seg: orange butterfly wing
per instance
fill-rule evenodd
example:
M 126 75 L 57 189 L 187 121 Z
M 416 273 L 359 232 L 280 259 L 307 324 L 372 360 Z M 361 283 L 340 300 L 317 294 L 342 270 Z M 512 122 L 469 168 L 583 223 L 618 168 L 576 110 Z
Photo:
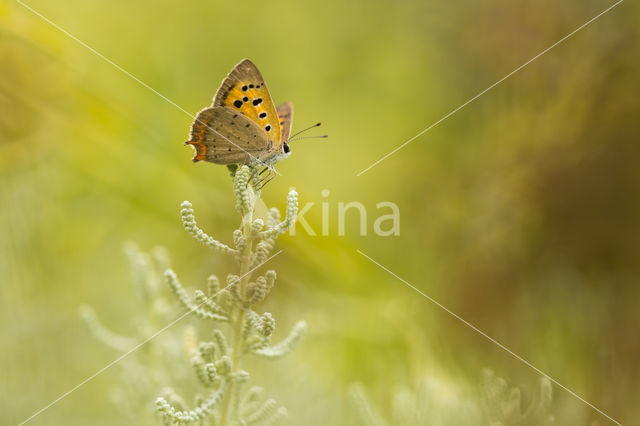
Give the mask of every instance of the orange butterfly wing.
M 222 83 L 214 98 L 212 106 L 222 106 L 234 109 L 247 117 L 264 129 L 270 142 L 269 151 L 279 151 L 282 145 L 281 132 L 281 127 L 277 112 L 263 78 L 255 65 L 250 60 L 246 59 L 235 66 Z
M 291 133 L 293 114 L 293 106 L 291 102 L 285 102 L 277 107 L 277 114 L 279 119 L 279 123 L 281 131 L 281 142 L 288 142 Z

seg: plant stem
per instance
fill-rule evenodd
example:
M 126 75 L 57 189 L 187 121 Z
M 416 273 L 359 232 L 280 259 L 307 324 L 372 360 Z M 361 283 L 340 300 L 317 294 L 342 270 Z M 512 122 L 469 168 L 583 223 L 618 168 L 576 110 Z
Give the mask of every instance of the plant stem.
M 250 238 L 254 200 L 249 211 L 243 217 L 242 224 L 243 234 L 247 239 L 247 243 L 242 254 L 240 266 L 240 283 L 239 294 L 243 299 L 245 296 L 245 290 L 251 277 L 249 270 L 251 263 L 253 240 Z M 239 306 L 235 316 L 235 320 L 232 327 L 233 352 L 232 353 L 233 367 L 232 374 L 237 373 L 240 369 L 242 329 L 245 317 L 245 309 Z M 225 426 L 227 425 L 233 392 L 234 382 L 229 383 L 221 404 L 219 426 Z

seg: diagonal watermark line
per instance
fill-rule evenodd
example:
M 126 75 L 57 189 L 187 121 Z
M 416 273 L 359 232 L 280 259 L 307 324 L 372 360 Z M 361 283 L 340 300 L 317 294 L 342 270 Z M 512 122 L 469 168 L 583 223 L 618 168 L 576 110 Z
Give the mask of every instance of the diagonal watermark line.
M 423 130 L 416 135 L 399 146 L 370 165 L 366 168 L 359 172 L 356 176 L 360 176 L 368 171 L 400 150 L 410 143 L 424 134 L 433 128 L 486 93 L 504 81 L 560 44 L 617 6 L 625 0 L 620 0 L 615 3 L 574 30 L 526 62 L 467 101 L 444 116 L 440 119 Z
M 230 143 L 248 155 L 251 159 L 256 161 L 259 165 L 263 163 L 256 157 L 207 124 L 198 119 L 196 116 L 177 104 L 173 101 L 134 75 L 78 38 L 61 27 L 31 7 L 20 0 L 13 0 L 40 18 L 70 38 L 86 48 L 99 57 L 141 85 L 154 93 L 161 98 L 210 130 L 217 134 L 218 134 Z M 282 174 L 274 170 L 278 174 L 282 176 Z
M 566 387 L 553 378 L 536 367 L 528 361 L 515 353 L 499 342 L 485 333 L 481 330 L 466 320 L 414 286 L 387 268 L 358 249 L 356 251 L 361 255 L 388 273 L 393 276 L 418 293 L 478 333 L 508 353 L 534 370 L 561 388 L 587 405 L 614 423 L 621 426 L 623 425 L 611 417 L 576 393 Z
M 214 298 L 235 283 L 232 283 L 217 292 L 213 295 L 208 297 L 202 302 L 189 310 L 158 331 L 139 343 L 129 350 L 72 388 L 67 391 L 51 402 L 17 425 L 19 426 L 23 425 L 30 421 L 40 414 L 60 401 L 87 383 L 117 363 L 159 335 L 186 317 L 192 313 L 209 300 Z M 265 264 L 284 251 L 281 249 L 263 262 L 251 269 L 239 278 L 240 279 L 250 274 L 257 269 Z

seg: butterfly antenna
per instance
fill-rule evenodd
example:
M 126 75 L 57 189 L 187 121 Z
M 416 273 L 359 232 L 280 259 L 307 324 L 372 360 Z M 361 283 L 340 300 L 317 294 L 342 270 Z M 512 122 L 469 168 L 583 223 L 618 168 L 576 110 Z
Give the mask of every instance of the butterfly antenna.
M 313 128 L 318 127 L 322 124 L 319 122 L 309 127 L 299 131 L 294 134 L 290 136 L 290 139 L 294 138 L 296 136 Z
M 298 137 L 294 139 L 289 139 L 288 143 L 290 143 L 297 140 L 306 139 L 311 139 L 324 138 L 328 138 L 328 135 L 324 134 L 326 135 L 312 136 L 304 136 Z

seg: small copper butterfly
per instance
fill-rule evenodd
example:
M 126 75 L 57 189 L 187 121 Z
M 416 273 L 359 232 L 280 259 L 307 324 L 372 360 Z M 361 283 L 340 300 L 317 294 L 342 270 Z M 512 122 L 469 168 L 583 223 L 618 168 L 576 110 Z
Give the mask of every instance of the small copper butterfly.
M 289 156 L 290 152 L 289 141 L 293 115 L 293 104 L 287 102 L 275 107 L 265 83 L 255 64 L 247 58 L 238 63 L 223 81 L 215 96 L 211 106 L 200 111 L 192 124 L 189 139 L 186 143 L 194 148 L 195 154 L 192 160 L 196 162 L 202 160 L 222 165 L 241 164 L 248 164 L 256 166 L 265 166 L 274 172 L 273 164 Z

